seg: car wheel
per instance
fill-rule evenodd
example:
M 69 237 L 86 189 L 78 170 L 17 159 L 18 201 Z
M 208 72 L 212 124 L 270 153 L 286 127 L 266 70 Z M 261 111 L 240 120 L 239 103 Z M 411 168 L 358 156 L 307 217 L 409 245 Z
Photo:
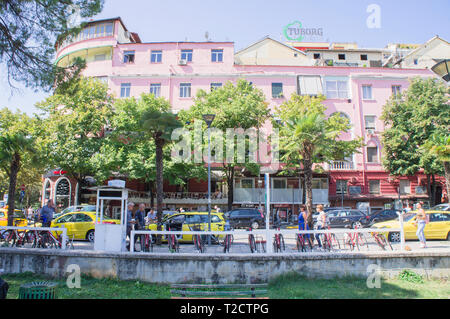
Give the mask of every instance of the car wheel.
M 86 239 L 90 242 L 94 242 L 95 238 L 95 235 L 94 230 L 89 230 L 86 235 Z
M 400 232 L 390 232 L 388 236 L 388 240 L 391 242 L 399 242 L 401 241 L 401 237 Z
M 450 232 L 448 232 L 446 240 L 449 241 L 450 239 Z
M 358 222 L 354 222 L 352 225 L 353 230 L 354 229 L 356 228 L 360 229 L 364 227 L 363 226 L 361 222 L 357 221 Z
M 259 223 L 257 221 L 253 221 L 255 222 L 252 222 L 251 227 L 253 229 L 258 229 L 259 227 Z

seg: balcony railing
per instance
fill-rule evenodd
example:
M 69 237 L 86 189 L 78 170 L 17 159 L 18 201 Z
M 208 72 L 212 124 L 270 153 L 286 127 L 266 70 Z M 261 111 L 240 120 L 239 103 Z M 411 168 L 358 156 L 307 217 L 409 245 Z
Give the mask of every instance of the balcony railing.
M 340 170 L 354 170 L 354 166 L 353 162 L 341 161 L 333 161 L 329 166 L 329 170 L 335 170 L 333 171 Z

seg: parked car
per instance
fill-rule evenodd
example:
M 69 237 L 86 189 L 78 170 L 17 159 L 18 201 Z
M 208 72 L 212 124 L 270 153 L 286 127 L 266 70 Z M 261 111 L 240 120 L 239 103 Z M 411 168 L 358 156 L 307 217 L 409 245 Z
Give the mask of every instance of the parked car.
M 429 210 L 425 213 L 429 215 L 429 222 L 424 229 L 424 234 L 426 239 L 433 239 L 450 240 L 450 212 L 444 211 L 433 211 Z M 414 223 L 416 219 L 416 211 L 403 214 L 405 240 L 419 240 L 416 235 L 417 227 Z M 373 228 L 400 228 L 400 224 L 398 220 L 389 221 L 383 222 L 372 225 Z M 400 232 L 388 232 L 386 235 L 390 241 L 396 242 L 400 241 Z
M 23 227 L 28 225 L 28 222 L 26 217 L 24 213 L 20 210 L 16 209 L 14 212 L 13 219 L 13 226 Z M 0 209 L 0 226 L 7 226 L 8 220 L 8 208 L 6 205 L 5 207 Z
M 190 231 L 192 227 L 197 226 L 201 230 L 208 231 L 208 212 L 184 212 L 170 215 L 166 215 L 162 222 L 162 230 L 166 230 L 167 225 L 176 225 L 171 230 L 182 231 Z M 225 221 L 222 213 L 215 213 L 211 212 L 211 231 L 223 231 L 224 229 Z M 192 242 L 192 235 L 178 235 L 177 237 L 180 242 Z M 146 229 L 154 231 L 158 230 L 157 229 L 157 225 L 158 224 L 154 223 L 147 226 Z M 166 236 L 164 236 L 162 241 L 167 241 Z M 220 235 L 216 237 L 222 238 L 222 236 Z
M 260 228 L 265 227 L 265 217 L 263 213 L 257 209 L 253 208 L 237 208 L 225 213 L 225 216 L 229 222 L 231 229 L 240 228 L 249 228 L 256 229 Z
M 435 206 L 431 208 L 430 209 L 430 210 L 435 211 L 450 211 L 450 204 L 448 203 L 444 203 L 446 204 L 440 204 Z
M 392 209 L 389 209 L 385 210 L 377 211 L 368 216 L 370 217 L 369 218 L 370 224 L 391 220 L 393 220 L 397 218 L 400 212 L 401 211 Z
M 326 213 L 330 211 L 346 209 L 353 209 L 350 207 L 327 207 L 322 210 Z M 319 214 L 316 210 L 312 215 L 313 221 L 315 223 Z
M 51 227 L 59 227 L 64 226 L 67 230 L 67 234 L 70 239 L 75 238 L 73 239 L 89 240 L 90 242 L 94 242 L 95 224 L 96 216 L 95 212 L 79 211 L 81 212 L 71 212 L 58 217 L 51 222 Z M 103 218 L 103 223 L 108 224 L 120 224 L 120 220 L 107 218 L 105 215 Z
M 353 209 L 339 209 L 337 210 L 331 210 L 326 213 L 328 221 L 329 226 L 332 228 L 361 228 L 365 227 L 369 225 L 369 216 L 363 212 L 359 210 Z
M 64 209 L 59 213 L 54 214 L 53 217 L 53 218 L 57 218 L 70 212 L 84 211 L 85 212 L 96 212 L 96 205 L 95 205 L 81 204 L 83 205 L 70 206 Z

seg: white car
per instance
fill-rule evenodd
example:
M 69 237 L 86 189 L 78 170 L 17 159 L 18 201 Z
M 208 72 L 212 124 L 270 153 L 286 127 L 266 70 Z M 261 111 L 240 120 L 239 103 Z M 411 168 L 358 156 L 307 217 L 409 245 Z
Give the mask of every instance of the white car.
M 443 211 L 450 211 L 450 204 L 448 203 L 444 203 L 446 204 L 440 204 L 433 207 L 428 210 Z

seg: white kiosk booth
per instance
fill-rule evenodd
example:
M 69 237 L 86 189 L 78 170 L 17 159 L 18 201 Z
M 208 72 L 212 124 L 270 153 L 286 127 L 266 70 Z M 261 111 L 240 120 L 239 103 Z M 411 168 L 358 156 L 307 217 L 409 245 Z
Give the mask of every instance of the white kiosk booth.
M 117 252 L 122 251 L 126 251 L 126 236 L 127 214 L 128 189 L 125 188 L 125 181 L 117 180 L 108 181 L 108 186 L 94 187 L 97 191 L 96 219 L 95 230 L 94 250 L 111 251 Z M 119 201 L 121 204 L 120 225 L 107 223 L 104 223 L 104 200 L 112 201 L 110 200 Z

